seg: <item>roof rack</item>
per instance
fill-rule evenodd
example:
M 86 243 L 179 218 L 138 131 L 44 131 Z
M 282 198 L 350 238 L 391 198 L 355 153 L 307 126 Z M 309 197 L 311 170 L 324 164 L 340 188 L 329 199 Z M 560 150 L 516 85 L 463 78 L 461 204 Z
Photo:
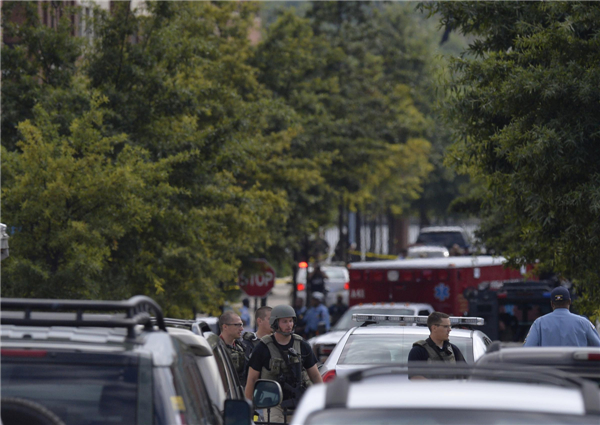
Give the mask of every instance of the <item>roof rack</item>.
M 346 407 L 350 383 L 359 382 L 372 377 L 396 375 L 434 375 L 438 377 L 443 376 L 449 379 L 474 379 L 505 380 L 511 382 L 531 382 L 578 389 L 582 392 L 585 411 L 591 414 L 600 414 L 600 400 L 598 396 L 597 386 L 594 382 L 583 379 L 571 374 L 548 367 L 541 367 L 534 369 L 526 365 L 504 364 L 499 368 L 495 365 L 469 365 L 449 364 L 439 365 L 429 364 L 417 365 L 413 364 L 393 366 L 380 366 L 357 371 L 345 376 L 341 376 L 326 384 L 325 408 L 342 408 Z
M 82 300 L 27 299 L 23 298 L 0 298 L 0 306 L 1 310 L 23 310 L 23 317 L 7 317 L 3 314 L 0 320 L 0 324 L 27 326 L 63 326 L 86 327 L 105 327 L 109 328 L 120 327 L 128 328 L 128 338 L 135 338 L 134 329 L 136 325 L 144 325 L 148 330 L 152 325 L 152 319 L 149 312 L 154 313 L 156 323 L 161 330 L 166 331 L 163 314 L 159 305 L 151 298 L 142 295 L 138 295 L 122 301 Z M 46 317 L 40 318 L 31 318 L 32 311 L 43 312 L 75 311 L 76 316 L 72 319 Z M 83 313 L 91 311 L 102 312 L 111 312 L 120 311 L 125 313 L 125 317 L 113 316 L 106 318 L 84 318 Z
M 402 324 L 408 324 L 427 325 L 428 316 L 397 315 L 375 314 L 361 314 L 357 313 L 352 315 L 352 320 L 359 322 L 366 322 L 362 325 L 367 325 L 377 323 Z M 450 321 L 451 325 L 464 326 L 482 326 L 485 322 L 483 318 L 479 317 L 450 317 Z

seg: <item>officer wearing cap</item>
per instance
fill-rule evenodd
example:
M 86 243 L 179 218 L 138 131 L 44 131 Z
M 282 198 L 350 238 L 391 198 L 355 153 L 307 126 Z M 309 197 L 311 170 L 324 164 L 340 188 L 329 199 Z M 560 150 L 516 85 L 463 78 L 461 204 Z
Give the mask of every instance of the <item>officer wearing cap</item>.
M 252 400 L 256 382 L 259 378 L 279 381 L 283 391 L 283 400 L 280 406 L 271 408 L 267 418 L 270 422 L 285 423 L 289 422 L 294 409 L 299 401 L 305 389 L 313 383 L 323 383 L 317 367 L 317 360 L 309 344 L 298 335 L 293 333 L 296 321 L 296 315 L 294 309 L 287 305 L 278 305 L 271 310 L 270 323 L 274 334 L 264 336 L 254 350 L 250 358 L 245 392 L 246 398 Z
M 600 337 L 590 321 L 584 317 L 571 313 L 569 309 L 571 302 L 569 291 L 560 285 L 551 292 L 551 304 L 553 312 L 540 317 L 534 321 L 526 338 L 524 347 L 545 346 L 600 346 Z
M 330 330 L 330 316 L 327 307 L 323 304 L 325 300 L 324 294 L 320 292 L 313 292 L 311 295 L 311 306 L 307 311 L 304 317 L 305 326 L 304 331 L 307 338 L 314 337 L 317 333 L 319 325 L 323 324 L 326 332 Z

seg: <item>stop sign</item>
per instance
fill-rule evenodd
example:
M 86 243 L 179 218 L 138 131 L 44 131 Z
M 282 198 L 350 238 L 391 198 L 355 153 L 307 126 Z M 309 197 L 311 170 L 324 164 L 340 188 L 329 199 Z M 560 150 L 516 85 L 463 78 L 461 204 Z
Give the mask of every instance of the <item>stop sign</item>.
M 275 282 L 275 271 L 269 263 L 264 259 L 254 259 L 248 267 L 240 270 L 239 275 L 238 285 L 248 296 L 261 297 L 265 297 L 273 289 Z

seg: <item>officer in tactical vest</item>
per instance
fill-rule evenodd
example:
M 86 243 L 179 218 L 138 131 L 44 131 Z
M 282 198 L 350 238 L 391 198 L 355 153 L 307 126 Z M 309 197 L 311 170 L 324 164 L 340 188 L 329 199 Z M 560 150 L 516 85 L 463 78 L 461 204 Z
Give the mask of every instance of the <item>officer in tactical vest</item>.
M 248 399 L 252 400 L 255 384 L 258 379 L 268 379 L 278 381 L 283 389 L 283 400 L 280 406 L 270 409 L 270 418 L 268 413 L 266 419 L 276 423 L 289 423 L 293 412 L 306 388 L 313 383 L 323 383 L 317 368 L 317 360 L 309 344 L 299 336 L 293 333 L 296 321 L 296 315 L 292 306 L 280 305 L 273 308 L 271 312 L 270 324 L 274 334 L 262 337 L 260 342 L 255 348 L 250 358 L 245 394 Z
M 256 310 L 255 314 L 256 332 L 245 332 L 242 337 L 242 342 L 245 348 L 248 347 L 250 348 L 250 354 L 253 350 L 255 346 L 259 344 L 261 338 L 265 336 L 270 335 L 272 331 L 270 324 L 270 319 L 272 307 L 268 306 L 262 306 Z
M 232 311 L 227 311 L 219 317 L 219 325 L 221 329 L 220 337 L 224 342 L 242 384 L 246 382 L 247 360 L 248 355 L 245 351 L 241 341 L 241 337 L 243 329 L 243 323 L 240 317 Z
M 448 363 L 465 362 L 464 357 L 456 345 L 449 343 L 449 336 L 451 329 L 449 314 L 434 312 L 428 316 L 427 325 L 430 331 L 430 336 L 425 340 L 421 340 L 414 343 L 408 357 L 409 362 L 413 361 L 442 362 Z M 425 379 L 420 375 L 410 376 L 410 379 Z

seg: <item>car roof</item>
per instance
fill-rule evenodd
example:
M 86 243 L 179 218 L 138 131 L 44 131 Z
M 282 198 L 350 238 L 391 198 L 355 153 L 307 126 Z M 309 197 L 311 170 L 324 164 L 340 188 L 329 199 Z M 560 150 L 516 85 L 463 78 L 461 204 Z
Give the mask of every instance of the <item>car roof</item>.
M 427 233 L 448 232 L 465 232 L 465 229 L 459 226 L 427 226 L 429 227 L 424 227 L 420 229 L 420 233 Z
M 349 388 L 346 405 L 349 409 L 356 408 L 381 409 L 389 408 L 402 409 L 446 409 L 469 410 L 495 410 L 583 415 L 585 410 L 582 396 L 578 389 L 536 384 L 480 381 L 413 381 L 400 383 L 395 377 L 381 377 L 383 378 L 351 384 Z M 303 424 L 310 413 L 325 409 L 325 401 L 328 384 L 312 386 L 305 394 L 292 420 L 292 424 Z M 443 397 L 432 397 L 432 394 L 443 394 Z
M 600 368 L 600 360 L 584 361 L 583 357 L 587 357 L 588 353 L 596 354 L 600 355 L 600 348 L 596 347 L 514 347 L 512 348 L 503 348 L 498 351 L 488 352 L 478 360 L 482 363 L 495 362 L 504 362 L 529 363 L 538 365 L 545 364 L 559 365 L 560 364 L 580 364 L 587 367 L 595 367 Z

